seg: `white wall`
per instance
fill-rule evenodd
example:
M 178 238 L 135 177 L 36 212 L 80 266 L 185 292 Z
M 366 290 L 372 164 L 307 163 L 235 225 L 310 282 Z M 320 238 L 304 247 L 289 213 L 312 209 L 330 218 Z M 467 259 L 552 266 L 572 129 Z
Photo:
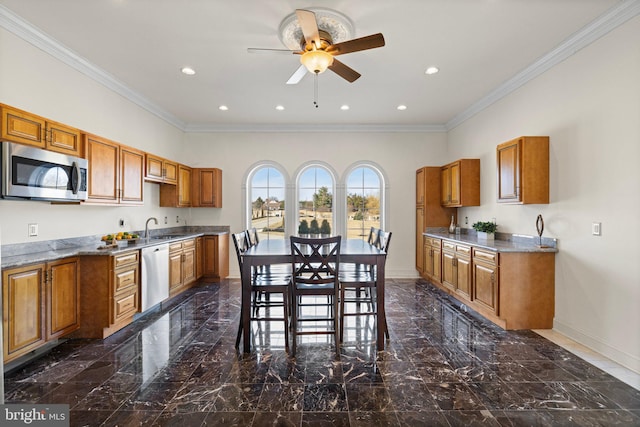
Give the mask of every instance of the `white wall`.
M 187 151 L 192 157 L 189 164 L 196 166 L 209 162 L 223 169 L 223 210 L 195 209 L 191 212 L 193 223 L 210 223 L 212 217 L 216 223 L 229 225 L 233 233 L 245 228 L 242 209 L 243 179 L 251 166 L 260 161 L 269 160 L 282 165 L 290 178 L 294 180 L 294 174 L 301 165 L 311 160 L 326 162 L 338 173 L 338 183 L 344 178 L 344 173 L 353 163 L 364 160 L 372 161 L 382 168 L 388 179 L 388 229 L 393 232 L 390 254 L 387 263 L 387 274 L 391 277 L 417 277 L 415 266 L 415 170 L 424 165 L 439 165 L 445 163 L 446 151 L 446 135 L 434 133 L 413 134 L 409 133 L 243 133 L 213 134 L 189 134 L 186 138 Z M 238 276 L 237 263 L 230 262 L 231 274 Z
M 67 124 L 124 144 L 133 146 L 163 156 L 183 161 L 182 140 L 184 136 L 182 132 L 101 85 L 6 31 L 0 28 L 0 102 Z M 3 244 L 19 243 L 107 233 L 143 229 L 146 218 L 153 215 L 160 219 L 168 215 L 169 226 L 175 225 L 175 215 L 189 215 L 183 210 L 158 207 L 159 193 L 158 185 L 145 182 L 145 205 L 141 207 L 121 207 L 52 205 L 44 202 L 26 202 L 0 199 L 0 217 L 3 233 Z M 39 223 L 39 236 L 29 238 L 27 232 L 29 223 Z M 118 226 L 120 217 L 127 223 L 123 229 Z
M 560 251 L 556 257 L 556 290 L 555 329 L 640 373 L 640 251 L 637 241 L 640 231 L 638 217 L 640 210 L 640 73 L 640 18 L 635 18 L 453 130 L 449 132 L 450 159 L 464 157 L 481 157 L 481 207 L 461 209 L 459 217 L 469 216 L 470 223 L 495 217 L 501 231 L 534 235 L 536 217 L 541 212 L 545 221 L 545 236 L 558 238 Z M 522 135 L 550 135 L 550 201 L 550 205 L 508 206 L 496 204 L 496 145 Z M 602 237 L 591 236 L 591 222 L 602 222 Z

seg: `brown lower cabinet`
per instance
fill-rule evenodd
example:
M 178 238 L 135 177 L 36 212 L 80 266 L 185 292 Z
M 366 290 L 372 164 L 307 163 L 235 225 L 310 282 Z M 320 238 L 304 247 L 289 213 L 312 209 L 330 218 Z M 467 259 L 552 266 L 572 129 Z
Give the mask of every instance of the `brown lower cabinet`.
M 69 334 L 79 328 L 80 322 L 79 273 L 79 261 L 76 256 L 59 260 L 3 270 L 3 327 L 4 331 L 3 340 L 4 362 L 7 363 L 40 347 L 48 342 Z
M 425 236 L 424 252 L 426 269 L 421 276 L 504 329 L 552 329 L 555 310 L 555 252 L 497 252 L 462 244 L 456 241 Z M 441 255 L 438 247 L 442 248 Z
M 135 314 L 140 311 L 140 250 L 132 250 L 113 255 L 81 256 L 81 326 L 75 336 L 87 338 L 105 338 L 131 323 Z
M 203 279 L 217 282 L 227 277 L 229 273 L 229 233 L 215 235 L 208 235 L 204 236 L 203 245 Z
M 182 241 L 174 242 L 169 245 L 169 296 L 172 297 L 178 294 L 187 288 L 196 281 L 196 239 L 188 239 Z

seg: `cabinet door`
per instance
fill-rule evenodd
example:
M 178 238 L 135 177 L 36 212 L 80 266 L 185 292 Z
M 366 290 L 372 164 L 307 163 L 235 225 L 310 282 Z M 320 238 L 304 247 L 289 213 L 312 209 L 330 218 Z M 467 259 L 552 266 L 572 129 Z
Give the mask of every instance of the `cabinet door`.
M 453 290 L 456 286 L 456 269 L 455 264 L 456 260 L 454 252 L 444 251 L 442 253 L 442 284 L 447 287 Z
M 471 264 L 470 259 L 466 258 L 462 258 L 458 257 L 456 260 L 456 270 L 457 274 L 456 291 L 458 294 L 471 301 Z
M 216 280 L 222 279 L 228 276 L 229 272 L 229 234 L 222 234 L 220 235 L 204 236 L 203 246 L 204 246 L 203 274 L 205 278 Z
M 178 251 L 169 253 L 169 284 L 170 292 L 182 286 L 182 280 L 183 276 L 182 269 L 182 250 Z
M 179 165 L 178 170 L 178 206 L 183 207 L 187 207 L 191 206 L 191 169 L 183 165 Z
M 511 143 L 503 144 L 498 147 L 497 151 L 498 185 L 498 202 L 516 202 L 520 200 L 520 145 L 518 141 L 514 141 Z
M 441 206 L 447 206 L 450 204 L 451 190 L 450 191 L 451 183 L 451 176 L 449 167 L 443 167 L 441 170 L 441 177 L 440 181 L 441 187 Z
M 79 130 L 57 122 L 47 121 L 46 126 L 46 148 L 53 151 L 76 156 L 80 155 L 81 135 Z
M 163 172 L 163 159 L 152 155 L 147 153 L 145 157 L 145 179 L 149 181 L 162 182 L 164 177 Z
M 165 183 L 172 184 L 177 184 L 178 174 L 178 164 L 174 162 L 165 159 L 163 162 L 163 179 Z
M 433 275 L 431 279 L 437 283 L 441 283 L 442 279 L 442 252 L 440 248 L 432 247 L 433 267 Z
M 183 276 L 182 283 L 185 285 L 192 283 L 196 280 L 196 253 L 195 246 L 183 249 L 182 261 L 183 263 Z
M 90 202 L 105 203 L 117 203 L 118 199 L 119 177 L 119 145 L 111 141 L 91 135 L 85 135 L 85 154 L 89 164 L 88 189 L 88 198 Z
M 416 171 L 416 205 L 423 205 L 425 201 L 425 169 L 421 168 Z
M 473 293 L 474 301 L 479 305 L 499 315 L 499 301 L 498 297 L 499 293 L 499 289 L 498 274 L 495 265 L 473 262 L 473 280 L 474 286 Z
M 131 204 L 138 205 L 143 204 L 144 152 L 129 147 L 121 146 L 120 151 L 120 203 L 125 204 Z
M 430 244 L 430 239 L 425 237 L 423 245 L 421 250 L 424 255 L 423 258 L 423 269 L 419 271 L 423 277 L 428 278 L 433 275 L 433 253 Z
M 8 362 L 37 348 L 45 343 L 45 326 L 43 310 L 45 306 L 44 271 L 44 264 L 24 267 L 3 271 L 3 341 L 4 363 Z
M 46 126 L 45 119 L 11 107 L 2 105 L 2 119 L 1 130 L 2 140 L 7 141 L 11 141 L 35 146 L 41 148 L 45 148 L 45 130 Z
M 222 208 L 222 187 L 221 183 L 222 177 L 221 169 L 211 168 L 209 169 L 192 169 L 192 178 L 193 182 L 192 189 L 193 207 L 205 207 Z
M 460 195 L 461 197 L 461 178 L 460 163 L 456 162 L 449 167 L 449 205 L 456 206 L 461 205 Z
M 47 264 L 49 277 L 47 288 L 47 316 L 48 320 L 47 325 L 47 340 L 62 336 L 76 330 L 80 327 L 80 310 L 79 303 L 80 299 L 79 290 L 79 263 L 77 258 L 70 258 Z
M 424 238 L 423 234 L 425 225 L 424 224 L 424 207 L 417 207 L 416 212 L 416 268 L 421 275 L 424 271 Z

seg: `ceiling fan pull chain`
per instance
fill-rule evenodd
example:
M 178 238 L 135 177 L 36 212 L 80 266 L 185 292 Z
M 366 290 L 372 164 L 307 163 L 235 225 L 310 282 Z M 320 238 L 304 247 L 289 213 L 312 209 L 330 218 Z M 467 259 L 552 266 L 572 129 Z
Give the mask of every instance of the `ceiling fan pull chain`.
M 315 108 L 318 108 L 319 104 L 318 106 L 318 74 L 320 74 L 316 72 L 315 74 L 314 72 L 314 102 Z

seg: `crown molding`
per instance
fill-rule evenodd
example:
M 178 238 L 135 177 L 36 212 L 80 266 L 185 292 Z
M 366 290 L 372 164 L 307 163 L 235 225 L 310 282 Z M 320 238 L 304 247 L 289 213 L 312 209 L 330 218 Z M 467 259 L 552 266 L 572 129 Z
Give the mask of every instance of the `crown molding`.
M 207 132 L 385 132 L 414 132 L 418 133 L 431 132 L 446 132 L 453 129 L 469 119 L 598 39 L 629 20 L 640 14 L 640 0 L 622 0 L 621 2 L 572 35 L 558 46 L 515 75 L 444 124 L 426 125 L 320 125 L 310 124 L 288 125 L 260 125 L 256 124 L 240 125 L 188 124 L 131 88 L 114 76 L 101 69 L 9 10 L 0 4 L 0 26 L 10 32 L 92 79 L 184 132 L 202 133 Z
M 573 34 L 555 48 L 515 75 L 450 120 L 445 125 L 447 131 L 451 130 L 493 104 L 566 59 L 629 20 L 640 14 L 640 0 L 626 0 L 613 7 L 584 27 Z
M 0 26 L 10 32 L 92 79 L 179 129 L 184 130 L 186 123 L 137 92 L 131 89 L 124 83 L 51 37 L 17 15 L 4 6 L 0 4 Z
M 239 125 L 225 124 L 188 124 L 185 128 L 185 132 L 192 133 L 225 133 L 248 132 L 273 133 L 314 133 L 318 132 L 327 133 L 363 133 L 367 132 L 386 133 L 435 133 L 446 132 L 445 125 L 380 125 L 358 124 L 336 124 L 334 125 L 306 123 L 307 124 L 276 124 L 272 125 L 266 124 L 243 124 Z

